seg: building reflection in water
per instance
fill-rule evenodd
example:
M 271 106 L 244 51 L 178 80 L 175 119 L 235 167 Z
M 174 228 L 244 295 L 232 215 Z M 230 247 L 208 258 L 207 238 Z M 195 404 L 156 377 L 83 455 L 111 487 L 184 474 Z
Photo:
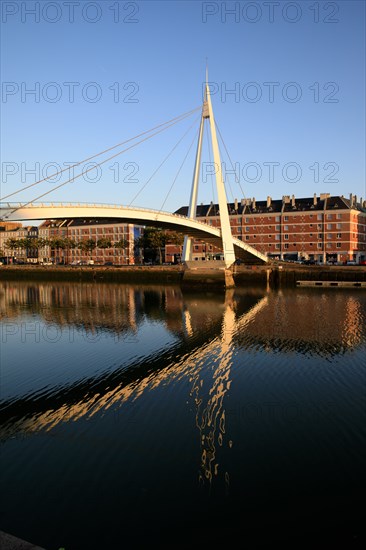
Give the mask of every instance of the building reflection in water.
M 48 432 L 64 422 L 92 418 L 96 415 L 138 400 L 146 393 L 173 382 L 187 380 L 191 389 L 190 395 L 195 407 L 195 420 L 199 435 L 201 456 L 199 478 L 202 483 L 210 485 L 215 476 L 222 475 L 228 488 L 229 482 L 229 471 L 218 459 L 219 449 L 224 445 L 231 447 L 233 443 L 227 435 L 225 407 L 225 397 L 230 389 L 233 355 L 241 348 L 248 349 L 259 346 L 268 353 L 278 350 L 325 354 L 333 354 L 357 347 L 365 340 L 365 304 L 358 299 L 358 294 L 333 291 L 320 292 L 310 300 L 307 291 L 270 292 L 266 293 L 256 290 L 233 290 L 213 295 L 183 294 L 179 287 L 152 287 L 93 284 L 54 284 L 0 283 L 1 321 L 12 322 L 37 315 L 45 323 L 95 334 L 99 332 L 110 333 L 118 340 L 129 334 L 137 334 L 144 321 L 160 323 L 174 338 L 174 354 L 168 349 L 147 355 L 140 361 L 106 375 L 105 373 L 58 390 L 48 397 L 43 397 L 41 392 L 2 403 L 0 412 L 4 420 L 0 434 L 4 439 L 21 433 Z

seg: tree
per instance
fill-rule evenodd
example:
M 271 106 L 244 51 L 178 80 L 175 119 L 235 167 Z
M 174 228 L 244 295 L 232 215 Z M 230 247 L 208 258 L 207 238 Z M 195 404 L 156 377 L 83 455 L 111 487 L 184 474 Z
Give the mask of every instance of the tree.
M 67 261 L 69 261 L 69 253 L 70 249 L 75 249 L 77 245 L 77 243 L 72 239 L 68 237 L 67 236 L 64 240 L 66 252 Z
M 61 237 L 54 237 L 49 240 L 49 245 L 51 249 L 51 250 L 55 250 L 55 261 L 59 260 L 60 250 L 64 250 L 66 247 L 65 239 Z
M 96 247 L 98 245 L 94 239 L 87 239 L 79 242 L 77 246 L 80 250 L 89 254 L 90 257 L 92 252 Z
M 126 249 L 128 245 L 128 241 L 126 239 L 122 238 L 119 241 L 115 242 L 114 243 L 114 247 L 120 250 L 121 251 Z
M 159 263 L 162 263 L 163 259 L 163 250 L 171 235 L 171 234 L 161 229 L 150 227 L 146 227 L 144 231 L 143 235 L 136 240 L 136 246 L 143 249 L 144 260 L 147 256 L 155 255 L 159 255 Z
M 178 247 L 179 247 L 180 254 L 179 254 L 181 259 L 182 257 L 182 249 L 184 241 L 184 236 L 182 233 L 170 232 L 172 233 L 168 233 L 168 237 L 167 244 L 172 244 Z
M 5 247 L 11 251 L 11 257 L 15 256 L 14 255 L 14 250 L 18 248 L 19 247 L 18 243 L 18 239 L 14 238 L 8 238 L 4 243 Z
M 107 249 L 112 247 L 112 243 L 111 240 L 105 237 L 99 238 L 96 244 L 97 247 L 103 249 Z

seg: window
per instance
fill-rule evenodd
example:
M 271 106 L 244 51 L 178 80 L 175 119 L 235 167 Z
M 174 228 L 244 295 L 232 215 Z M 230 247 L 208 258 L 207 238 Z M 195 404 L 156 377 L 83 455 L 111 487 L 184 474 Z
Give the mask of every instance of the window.
M 198 245 L 196 245 L 194 246 L 195 250 L 198 250 L 199 246 L 198 248 Z
M 276 216 L 275 219 L 276 222 L 279 222 L 280 220 L 280 216 Z
M 336 247 L 339 248 L 341 248 L 341 243 L 337 242 L 339 243 L 336 243 Z
M 339 214 L 339 212 L 336 216 L 337 219 L 342 219 L 342 214 Z
M 327 235 L 327 239 L 330 240 L 332 238 L 332 234 L 328 233 Z
M 288 221 L 289 217 L 288 216 L 284 216 L 284 221 Z
M 277 230 L 275 231 L 280 231 L 280 225 L 276 225 L 275 229 Z
M 245 219 L 245 223 L 249 223 L 249 219 L 247 216 Z
M 269 238 L 272 238 L 272 235 L 269 235 Z
M 331 248 L 332 247 L 331 243 L 327 243 L 327 248 Z
M 245 238 L 248 242 L 249 239 L 249 237 L 247 234 Z
M 249 232 L 249 228 L 247 225 L 245 228 L 246 233 L 247 232 Z
M 341 229 L 342 228 L 342 224 L 341 223 L 337 223 L 336 226 L 337 229 Z
M 318 214 L 317 216 L 317 220 L 321 221 L 322 219 L 322 214 Z
M 331 220 L 333 216 L 331 215 L 333 214 L 327 214 L 327 219 L 330 220 Z
M 322 229 L 322 224 L 317 224 L 317 229 L 320 230 Z
M 323 234 L 321 233 L 318 234 L 318 239 L 322 239 L 323 238 Z
M 276 243 L 275 246 L 276 249 L 279 249 L 280 248 L 280 244 Z
M 313 233 L 310 233 L 309 236 L 312 237 L 313 235 Z
M 275 239 L 278 240 L 280 240 L 280 235 L 275 235 Z
M 327 228 L 328 230 L 332 230 L 332 224 L 327 224 Z
M 342 234 L 341 233 L 337 233 L 337 238 L 342 238 Z
M 322 244 L 321 243 L 317 243 L 317 248 L 320 249 L 322 248 Z
M 287 249 L 289 248 L 289 244 L 287 243 L 285 243 L 284 248 Z
M 284 237 L 285 240 L 288 240 L 288 234 L 285 234 Z
M 284 226 L 284 231 L 288 231 L 289 226 L 287 225 Z

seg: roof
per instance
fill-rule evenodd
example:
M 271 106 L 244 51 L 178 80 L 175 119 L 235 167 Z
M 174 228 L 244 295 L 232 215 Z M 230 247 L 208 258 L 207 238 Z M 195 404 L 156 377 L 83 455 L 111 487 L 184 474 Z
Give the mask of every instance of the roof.
M 351 201 L 341 196 L 330 196 L 327 194 L 322 195 L 316 198 L 316 204 L 314 204 L 314 197 L 299 198 L 287 196 L 282 199 L 277 199 L 268 201 L 258 201 L 250 199 L 243 199 L 239 202 L 235 203 L 228 203 L 228 212 L 232 215 L 261 214 L 280 213 L 283 209 L 283 212 L 324 211 L 346 209 L 351 209 Z M 197 205 L 196 214 L 197 217 L 214 217 L 219 215 L 219 204 L 205 204 Z M 188 215 L 188 206 L 183 206 L 174 213 L 186 216 Z M 352 207 L 354 209 L 366 213 L 366 208 L 358 202 L 355 202 Z

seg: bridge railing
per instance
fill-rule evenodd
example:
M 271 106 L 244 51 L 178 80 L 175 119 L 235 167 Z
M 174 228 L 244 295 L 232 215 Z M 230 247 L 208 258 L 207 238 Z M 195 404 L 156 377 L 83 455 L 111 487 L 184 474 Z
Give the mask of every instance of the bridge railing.
M 101 203 L 85 203 L 81 202 L 75 203 L 67 203 L 43 202 L 41 203 L 30 203 L 25 206 L 21 203 L 1 203 L 0 208 L 18 209 L 23 208 L 56 208 L 86 207 L 95 208 L 122 209 L 134 211 L 142 211 L 160 215 L 166 215 L 186 220 L 190 219 L 191 221 L 206 227 L 208 226 L 214 229 L 220 230 L 220 227 L 211 226 L 205 222 L 195 219 L 191 219 L 186 216 L 165 211 L 159 211 L 142 207 L 132 207 L 115 204 Z

